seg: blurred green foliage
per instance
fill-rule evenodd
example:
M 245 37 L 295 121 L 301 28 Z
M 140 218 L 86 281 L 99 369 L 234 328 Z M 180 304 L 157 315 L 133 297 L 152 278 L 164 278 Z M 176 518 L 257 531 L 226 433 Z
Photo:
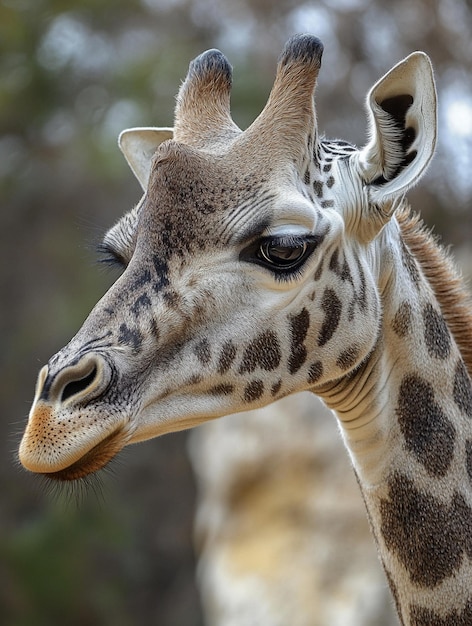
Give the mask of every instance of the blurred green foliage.
M 120 563 L 116 556 L 122 550 L 128 551 L 131 546 L 130 538 L 124 536 L 123 526 L 112 527 L 107 517 L 94 510 L 81 510 L 80 516 L 56 504 L 49 509 L 48 515 L 24 527 L 14 535 L 11 541 L 1 547 L 0 554 L 4 565 L 8 570 L 7 586 L 2 588 L 1 598 L 5 625 L 44 626 L 63 622 L 66 615 L 68 624 L 82 625 L 87 624 L 112 623 L 118 626 L 131 624 L 125 610 L 123 580 L 119 578 Z M 90 585 L 90 572 L 94 572 L 104 558 L 109 562 L 109 570 L 101 579 L 99 585 Z

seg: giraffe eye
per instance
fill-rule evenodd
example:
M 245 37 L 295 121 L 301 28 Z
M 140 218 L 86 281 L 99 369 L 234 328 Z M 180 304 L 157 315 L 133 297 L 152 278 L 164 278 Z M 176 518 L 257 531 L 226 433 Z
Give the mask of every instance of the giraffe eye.
M 241 261 L 257 264 L 270 270 L 275 274 L 277 279 L 289 279 L 293 277 L 299 269 L 313 252 L 322 240 L 321 236 L 309 233 L 305 235 L 291 235 L 269 236 L 258 239 L 242 250 L 239 257 Z
M 259 248 L 258 254 L 260 259 L 266 263 L 281 269 L 287 270 L 298 266 L 304 259 L 308 246 L 307 242 L 303 241 L 289 243 L 275 239 L 270 239 L 262 242 Z

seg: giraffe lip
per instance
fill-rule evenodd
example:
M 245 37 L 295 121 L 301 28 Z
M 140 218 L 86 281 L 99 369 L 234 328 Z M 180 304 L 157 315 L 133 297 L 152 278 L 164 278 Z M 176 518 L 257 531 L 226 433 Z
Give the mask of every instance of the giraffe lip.
M 64 482 L 78 480 L 88 475 L 101 469 L 125 446 L 126 442 L 122 427 L 109 435 L 93 447 L 77 460 L 67 467 L 58 471 L 43 473 L 44 476 L 51 480 Z

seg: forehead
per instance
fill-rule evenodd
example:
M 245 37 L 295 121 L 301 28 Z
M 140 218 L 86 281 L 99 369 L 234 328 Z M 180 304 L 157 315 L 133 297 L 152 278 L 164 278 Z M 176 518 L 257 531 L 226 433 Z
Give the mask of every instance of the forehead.
M 160 244 L 176 249 L 190 249 L 201 247 L 211 242 L 226 246 L 237 230 L 239 234 L 249 223 L 269 224 L 273 215 L 275 199 L 277 192 L 271 179 L 271 172 L 258 170 L 254 165 L 248 167 L 239 159 L 230 154 L 218 155 L 205 153 L 174 142 L 166 142 L 157 152 L 152 165 L 148 187 L 141 210 L 139 231 L 158 239 Z

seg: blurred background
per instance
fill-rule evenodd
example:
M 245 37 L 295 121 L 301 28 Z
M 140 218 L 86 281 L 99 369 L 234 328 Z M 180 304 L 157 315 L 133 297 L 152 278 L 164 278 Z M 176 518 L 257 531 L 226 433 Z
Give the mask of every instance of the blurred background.
M 439 144 L 435 161 L 421 185 L 409 194 L 414 207 L 454 251 L 466 274 L 471 266 L 472 211 L 470 205 L 472 190 L 472 11 L 468 0 L 314 0 L 230 0 L 0 0 L 0 406 L 0 621 L 4 626 L 109 625 L 194 626 L 219 622 L 209 594 L 216 593 L 208 550 L 208 537 L 217 535 L 206 497 L 212 474 L 204 465 L 228 434 L 222 426 L 200 430 L 192 439 L 191 447 L 198 483 L 190 465 L 187 433 L 171 435 L 128 449 L 98 483 L 72 497 L 55 496 L 19 468 L 15 453 L 32 399 L 37 371 L 68 340 L 115 277 L 97 264 L 96 246 L 103 232 L 139 199 L 140 191 L 116 146 L 117 133 L 129 126 L 171 125 L 175 94 L 192 58 L 209 47 L 219 47 L 234 65 L 233 118 L 242 127 L 248 126 L 264 105 L 273 80 L 276 60 L 286 39 L 295 32 L 311 31 L 324 41 L 325 51 L 317 96 L 318 118 L 324 133 L 362 145 L 365 140 L 364 98 L 371 85 L 396 62 L 417 48 L 428 52 L 434 64 L 439 95 Z M 329 460 L 340 482 L 353 481 L 341 443 L 336 437 L 334 421 L 314 404 L 312 425 L 321 429 L 329 422 Z M 244 460 L 244 439 L 233 432 L 247 423 L 246 416 L 229 418 L 230 450 L 242 445 L 236 465 Z M 196 547 L 205 554 L 201 570 L 205 616 L 195 583 Z M 279 451 L 287 443 L 288 433 L 282 429 L 272 449 Z M 244 480 L 254 487 L 258 473 L 275 465 L 269 461 Z M 332 617 L 321 623 L 351 625 L 356 622 Z M 194 543 L 194 515 L 199 502 L 198 541 Z M 348 555 L 346 529 L 338 543 Z M 390 624 L 390 616 L 381 621 L 378 613 L 372 624 Z M 298 405 L 306 426 L 307 404 Z M 292 404 L 276 410 L 293 414 Z M 250 618 L 232 622 L 247 626 Z

